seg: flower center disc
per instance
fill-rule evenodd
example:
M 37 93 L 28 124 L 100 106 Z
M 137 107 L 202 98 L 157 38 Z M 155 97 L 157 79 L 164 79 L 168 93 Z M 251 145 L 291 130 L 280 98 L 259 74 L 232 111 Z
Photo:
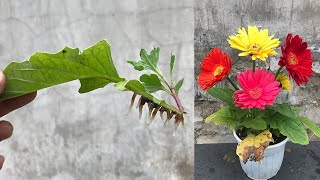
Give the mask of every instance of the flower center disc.
M 221 74 L 224 68 L 223 66 L 219 66 L 214 70 L 213 75 L 216 76 Z
M 249 45 L 249 48 L 248 48 L 250 52 L 250 54 L 258 54 L 260 52 L 261 48 L 259 45 L 255 44 L 251 45 Z
M 298 59 L 296 55 L 294 53 L 290 52 L 289 52 L 287 60 L 287 63 L 290 65 L 294 65 L 298 64 Z
M 251 98 L 256 99 L 258 99 L 261 95 L 262 93 L 262 89 L 258 87 L 256 87 L 252 88 L 250 91 L 249 89 L 249 94 Z

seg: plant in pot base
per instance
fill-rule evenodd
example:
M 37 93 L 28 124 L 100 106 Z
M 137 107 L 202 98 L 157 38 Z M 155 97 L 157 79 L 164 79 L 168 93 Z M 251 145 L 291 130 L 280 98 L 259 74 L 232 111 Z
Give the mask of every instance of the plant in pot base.
M 312 64 L 311 51 L 307 49 L 307 44 L 297 35 L 288 34 L 286 40 L 281 46 L 282 55 L 278 61 L 279 68 L 275 74 L 269 70 L 257 67 L 256 61 L 260 61 L 265 62 L 269 56 L 273 56 L 277 54 L 274 49 L 280 45 L 280 41 L 268 35 L 268 29 L 259 30 L 256 26 L 249 26 L 247 31 L 245 28 L 238 29 L 238 33 L 229 37 L 228 42 L 232 48 L 242 51 L 238 56 L 249 56 L 253 67 L 236 74 L 237 84 L 229 78 L 229 74 L 232 68 L 232 59 L 228 57 L 227 53 L 221 51 L 220 49 L 214 48 L 204 59 L 201 66 L 201 73 L 198 79 L 199 86 L 215 98 L 219 99 L 226 103 L 223 107 L 205 119 L 206 123 L 214 122 L 217 125 L 226 124 L 228 128 L 232 131 L 238 143 L 236 153 L 239 157 L 242 168 L 248 176 L 253 179 L 268 179 L 276 175 L 280 168 L 283 160 L 285 145 L 288 140 L 298 144 L 305 145 L 309 143 L 308 137 L 305 127 L 310 129 L 316 135 L 320 138 L 320 131 L 319 127 L 306 117 L 298 115 L 299 109 L 286 103 L 280 104 L 273 103 L 281 91 L 291 92 L 291 79 L 299 86 L 303 83 L 308 82 L 308 78 L 312 77 Z M 228 80 L 233 87 L 233 89 L 212 87 L 222 80 Z

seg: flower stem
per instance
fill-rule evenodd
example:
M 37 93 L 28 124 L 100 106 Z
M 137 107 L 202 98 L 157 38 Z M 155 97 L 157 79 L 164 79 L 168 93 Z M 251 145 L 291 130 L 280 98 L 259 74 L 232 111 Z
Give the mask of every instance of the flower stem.
M 227 79 L 236 90 L 240 90 L 239 89 L 235 83 L 229 78 L 231 77 L 227 77 Z
M 275 77 L 276 75 L 276 79 L 277 77 L 281 71 L 283 67 L 284 66 L 280 66 L 276 73 Z
M 252 68 L 253 72 L 255 72 L 256 64 L 256 60 L 253 60 Z

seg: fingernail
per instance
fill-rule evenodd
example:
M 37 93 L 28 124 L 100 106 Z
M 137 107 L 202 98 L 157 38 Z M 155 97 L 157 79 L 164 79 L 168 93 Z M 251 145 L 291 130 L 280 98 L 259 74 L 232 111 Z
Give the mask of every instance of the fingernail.
M 2 93 L 4 91 L 6 82 L 6 78 L 4 74 L 2 74 L 4 73 L 0 71 L 0 93 Z

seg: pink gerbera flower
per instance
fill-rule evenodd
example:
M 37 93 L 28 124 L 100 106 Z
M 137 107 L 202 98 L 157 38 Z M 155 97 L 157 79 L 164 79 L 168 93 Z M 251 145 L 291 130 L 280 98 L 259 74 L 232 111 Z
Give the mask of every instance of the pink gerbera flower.
M 237 78 L 243 90 L 238 90 L 234 93 L 233 97 L 236 106 L 240 107 L 243 109 L 256 107 L 262 109 L 264 109 L 266 105 L 272 105 L 274 102 L 281 89 L 279 86 L 280 84 L 272 73 L 262 69 L 257 69 L 254 73 L 250 68 L 244 72 L 237 75 Z

